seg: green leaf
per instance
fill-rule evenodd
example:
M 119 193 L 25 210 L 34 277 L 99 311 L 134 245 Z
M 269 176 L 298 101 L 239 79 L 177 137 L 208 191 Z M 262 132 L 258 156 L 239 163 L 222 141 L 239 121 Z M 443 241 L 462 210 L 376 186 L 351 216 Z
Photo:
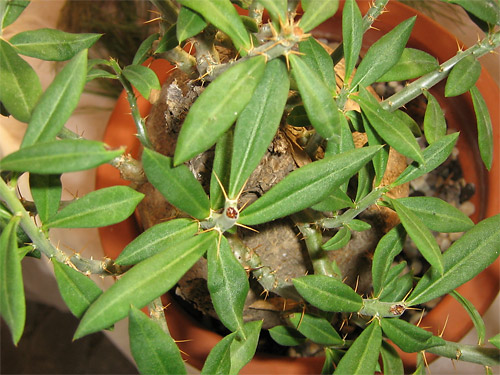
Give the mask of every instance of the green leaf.
M 500 349 L 500 333 L 496 335 L 488 340 L 489 342 L 495 346 Z
M 328 251 L 337 250 L 347 245 L 349 242 L 351 238 L 351 232 L 349 228 L 345 226 L 338 230 L 336 234 L 320 247 L 324 248 L 323 249 Z
M 274 341 L 283 346 L 296 346 L 302 344 L 306 338 L 300 332 L 293 328 L 288 326 L 279 325 L 269 329 L 269 332 Z
M 343 47 L 345 63 L 345 79 L 347 82 L 351 75 L 359 57 L 359 54 L 361 49 L 363 36 L 363 18 L 355 0 L 347 0 L 345 3 L 342 15 L 342 25 Z
M 422 132 L 419 125 L 417 123 L 409 114 L 401 110 L 397 110 L 393 112 L 399 119 L 405 123 L 410 130 L 411 130 L 415 137 L 420 137 L 422 136 Z
M 443 256 L 444 273 L 442 275 L 433 268 L 429 269 L 420 280 L 406 302 L 410 305 L 420 304 L 445 294 L 466 282 L 474 277 L 492 263 L 500 254 L 500 214 L 484 220 L 476 225 L 450 246 Z
M 230 352 L 231 345 L 235 337 L 236 333 L 231 333 L 218 342 L 212 349 L 209 354 L 201 371 L 201 375 L 225 375 L 230 373 L 231 365 L 231 350 Z
M 339 188 L 337 188 L 324 199 L 315 205 L 311 206 L 312 209 L 319 211 L 337 211 L 344 208 L 349 208 L 347 207 L 353 208 L 354 204 L 349 196 Z
M 296 82 L 307 113 L 310 120 L 316 131 L 325 139 L 338 138 L 340 133 L 340 113 L 329 89 L 318 75 L 301 57 L 291 54 L 289 57 L 292 69 L 292 74 Z
M 139 65 L 128 65 L 123 70 L 123 74 L 128 81 L 134 86 L 145 99 L 149 100 L 152 91 L 161 89 L 161 86 L 157 76 L 156 75 L 153 70 L 145 66 Z
M 429 229 L 439 232 L 462 232 L 471 229 L 474 225 L 473 221 L 466 215 L 458 209 L 441 199 L 434 197 L 423 197 L 410 197 L 398 199 L 398 202 L 408 208 L 422 220 Z
M 1 20 L 0 25 L 0 30 L 2 30 L 6 27 L 13 23 L 30 3 L 30 0 L 6 0 L 8 1 L 3 0 L 5 3 L 5 7 L 1 13 L 0 11 L 0 16 Z
M 481 65 L 474 55 L 469 55 L 458 62 L 451 70 L 446 82 L 445 89 L 445 97 L 451 97 L 460 95 L 468 91 L 473 87 L 480 75 L 481 71 Z
M 286 119 L 287 123 L 290 125 L 298 127 L 302 127 L 310 125 L 310 121 L 307 115 L 305 108 L 301 105 L 296 105 L 288 115 Z
M 257 167 L 278 129 L 289 92 L 289 83 L 288 74 L 285 63 L 279 59 L 274 59 L 267 64 L 262 78 L 255 90 L 252 97 L 236 122 L 231 162 L 231 174 L 228 195 L 230 199 L 235 199 L 240 190 L 253 171 Z
M 27 62 L 19 56 L 13 47 L 4 40 L 0 38 L 0 82 L 2 82 L 2 88 L 0 91 L 0 100 L 10 114 L 11 114 L 18 120 L 24 122 L 29 122 L 34 108 L 42 92 L 41 84 L 37 74 Z
M 55 276 L 61 296 L 73 315 L 80 318 L 92 303 L 102 294 L 102 290 L 88 277 L 77 271 L 69 266 L 59 262 L 52 257 L 52 260 Z
M 144 195 L 134 190 L 127 186 L 114 186 L 93 191 L 83 197 L 73 201 L 62 209 L 45 223 L 45 227 L 50 228 L 90 228 L 106 226 L 117 223 L 124 220 L 131 215 L 139 202 L 143 199 Z
M 303 0 L 302 5 L 304 12 L 299 25 L 304 32 L 308 32 L 335 14 L 338 8 L 339 4 L 339 0 L 331 0 L 327 1 L 321 0 Z
M 325 156 L 330 155 L 339 154 L 351 150 L 355 148 L 352 132 L 348 121 L 346 117 L 341 114 L 339 118 L 340 122 L 340 133 L 338 138 L 327 142 L 327 146 L 325 152 Z M 341 187 L 342 191 L 347 191 L 347 185 L 345 184 Z
M 410 48 L 405 48 L 402 53 L 400 58 L 396 64 L 392 66 L 390 70 L 383 74 L 381 77 L 377 79 L 378 82 L 403 81 L 416 78 L 439 68 L 439 63 L 435 57 L 421 50 Z
M 201 15 L 187 7 L 182 6 L 179 12 L 176 25 L 176 36 L 178 41 L 181 42 L 200 33 L 207 25 L 207 23 Z
M 498 3 L 493 0 L 477 0 L 473 1 L 467 0 L 447 0 L 450 2 L 461 6 L 468 12 L 474 15 L 480 19 L 484 21 L 493 25 L 500 24 L 500 7 Z
M 246 55 L 246 52 L 250 50 L 252 46 L 249 35 L 235 8 L 229 0 L 213 0 L 209 1 L 189 0 L 179 0 L 179 3 L 199 13 L 203 18 L 228 35 L 241 55 Z
M 21 145 L 22 148 L 33 145 L 38 142 L 49 141 L 54 140 L 69 118 L 76 107 L 78 103 L 86 81 L 87 67 L 87 49 L 80 52 L 58 73 L 53 81 L 43 94 L 34 109 L 27 129 Z
M 441 338 L 434 338 L 432 333 L 407 322 L 402 319 L 396 318 L 383 318 L 381 322 L 382 329 L 385 335 L 404 351 L 409 353 L 416 352 L 435 346 L 444 345 L 445 341 Z
M 86 335 L 106 328 L 127 316 L 131 305 L 141 308 L 154 299 L 160 296 L 174 286 L 177 282 L 205 252 L 210 244 L 217 236 L 216 232 L 212 231 L 198 235 L 182 242 L 177 246 L 158 253 L 131 268 L 110 288 L 99 297 L 87 310 L 81 321 L 74 338 L 78 339 Z
M 470 90 L 477 121 L 478 139 L 479 150 L 482 159 L 487 169 L 490 170 L 493 162 L 493 132 L 490 114 L 483 97 L 477 87 L 473 86 Z
M 101 78 L 112 79 L 118 79 L 118 76 L 102 69 L 93 68 L 93 69 L 88 70 L 87 76 L 86 77 L 86 81 L 87 83 L 95 79 Z
M 317 344 L 327 346 L 343 346 L 344 341 L 333 327 L 325 318 L 308 314 L 295 313 L 289 318 L 293 325 L 299 332 L 312 341 Z
M 258 0 L 258 2 L 262 4 L 268 12 L 274 24 L 279 26 L 280 22 L 285 23 L 287 19 L 287 0 Z
M 244 330 L 244 335 L 236 336 L 232 343 L 230 348 L 231 356 L 231 370 L 229 375 L 237 375 L 240 371 L 254 356 L 257 346 L 262 323 L 262 321 L 254 321 L 245 323 Z M 247 337 L 243 340 L 242 336 Z
M 174 24 L 169 28 L 161 38 L 155 51 L 154 50 L 154 54 L 159 54 L 170 50 L 176 48 L 180 44 L 176 36 L 176 25 Z
M 410 35 L 412 29 L 415 22 L 416 17 L 412 17 L 402 22 L 389 32 L 382 37 L 370 47 L 358 67 L 351 83 L 351 88 L 354 89 L 358 86 L 361 87 L 367 87 L 381 77 L 393 67 L 400 59 Z
M 79 171 L 93 168 L 105 163 L 122 154 L 124 150 L 108 151 L 103 143 L 95 141 L 82 140 L 61 140 L 38 143 L 32 146 L 26 147 L 8 155 L 0 161 L 0 169 L 22 172 L 27 172 L 43 174 L 58 174 L 69 172 Z
M 438 140 L 446 135 L 447 127 L 445 118 L 444 113 L 435 97 L 427 91 L 424 93 L 427 99 L 427 106 L 425 111 L 424 122 L 424 131 L 425 137 L 428 143 L 431 144 Z
M 13 36 L 9 41 L 15 48 L 19 54 L 49 61 L 65 61 L 72 58 L 83 50 L 89 48 L 100 38 L 102 34 L 84 33 L 70 33 L 55 29 L 43 28 L 42 29 L 32 30 L 21 32 Z
M 217 210 L 225 206 L 225 197 L 224 193 L 229 185 L 231 166 L 231 154 L 233 150 L 233 138 L 234 133 L 231 127 L 227 132 L 222 135 L 217 142 L 215 148 L 215 154 L 213 162 L 211 179 L 210 180 L 210 206 L 213 210 Z
M 45 222 L 58 211 L 60 201 L 62 192 L 62 187 L 60 179 L 60 175 L 46 175 L 30 174 L 29 178 L 30 186 L 30 190 L 32 195 L 40 218 L 43 224 Z
M 334 278 L 322 275 L 310 275 L 293 279 L 293 283 L 297 290 L 303 298 L 314 306 L 324 311 L 341 312 L 357 312 L 361 309 L 363 304 L 362 299 L 352 288 L 340 281 Z
M 249 206 L 241 213 L 239 222 L 246 225 L 254 225 L 276 219 L 312 206 L 322 200 L 332 191 L 346 181 L 366 163 L 370 160 L 379 149 L 378 147 L 365 147 L 346 152 L 338 155 L 329 156 L 317 161 L 308 164 L 292 172 L 260 198 Z
M 312 71 L 314 71 L 327 87 L 330 91 L 331 94 L 335 93 L 336 87 L 336 81 L 333 63 L 333 60 L 323 46 L 313 37 L 309 37 L 308 39 L 299 43 L 299 52 L 303 53 L 302 59 Z
M 137 308 L 131 307 L 129 314 L 129 329 L 130 349 L 139 370 L 140 374 L 186 374 L 186 368 L 177 346 L 171 336 L 164 332 L 162 328 Z
M 400 219 L 402 224 L 410 237 L 416 245 L 420 252 L 429 263 L 433 267 L 442 275 L 444 271 L 441 251 L 437 242 L 431 232 L 420 218 L 397 199 L 391 199 L 390 201 L 397 213 Z
M 360 92 L 360 96 L 352 96 L 352 99 L 359 103 L 363 113 L 378 134 L 390 145 L 400 153 L 420 163 L 424 163 L 424 159 L 418 143 L 410 130 L 406 125 L 399 117 L 388 111 L 383 110 L 378 101 L 369 93 L 364 89 Z
M 266 61 L 265 56 L 257 56 L 236 64 L 222 74 L 208 86 L 192 106 L 183 124 L 179 135 L 174 158 L 174 165 L 178 165 L 186 161 L 211 147 L 217 140 L 233 123 L 250 100 L 254 91 L 264 72 Z M 203 1 L 194 3 L 205 4 L 212 3 Z
M 353 219 L 347 224 L 348 228 L 354 231 L 359 231 L 357 232 L 369 230 L 372 226 L 368 223 L 364 221 L 356 219 Z
M 380 351 L 383 367 L 383 371 L 384 375 L 399 375 L 404 374 L 403 362 L 398 353 L 392 345 L 383 340 L 382 345 Z
M 435 169 L 446 160 L 451 153 L 460 133 L 456 132 L 445 136 L 427 147 L 422 153 L 424 160 L 424 164 L 419 164 L 415 162 L 408 166 L 398 178 L 393 182 L 391 186 L 397 186 L 413 180 Z
M 223 236 L 219 239 L 214 240 L 208 250 L 207 258 L 208 264 L 208 272 L 207 285 L 212 301 L 215 310 L 219 318 L 224 325 L 233 332 L 238 331 L 244 335 L 243 320 L 243 310 L 245 302 L 249 289 L 248 275 L 240 263 L 235 257 L 226 238 Z
M 0 314 L 9 327 L 12 335 L 13 344 L 17 346 L 24 330 L 26 311 L 22 272 L 20 258 L 19 260 L 16 231 L 20 218 L 14 216 L 0 234 Z
M 334 373 L 336 375 L 363 375 L 374 374 L 376 368 L 382 341 L 382 332 L 378 320 L 374 319 L 371 323 L 360 335 L 354 342 L 340 361 Z
M 198 180 L 194 176 L 187 166 L 181 165 L 174 167 L 172 165 L 172 159 L 149 149 L 144 149 L 142 162 L 145 173 L 151 183 L 155 187 L 161 192 L 169 202 L 181 210 L 198 219 L 204 219 L 208 217 L 210 213 L 210 204 L 209 199 Z
M 122 265 L 131 265 L 136 264 L 154 255 L 159 252 L 163 251 L 194 235 L 198 230 L 198 224 L 188 219 L 181 218 L 157 224 L 142 233 L 126 246 L 114 263 Z
M 399 264 L 392 267 L 386 279 L 384 284 L 383 289 L 380 295 L 380 300 L 386 302 L 399 301 L 403 299 L 408 293 L 412 289 L 414 282 L 412 271 L 406 273 L 401 276 L 398 276 L 405 267 L 406 269 L 406 262 L 404 261 Z M 394 274 L 390 273 L 394 270 Z M 391 277 L 395 274 L 394 278 Z
M 144 40 L 139 47 L 136 52 L 133 59 L 132 64 L 135 65 L 139 65 L 145 62 L 147 59 L 151 54 L 154 42 L 158 40 L 160 36 L 160 34 L 158 33 L 154 33 Z
M 450 295 L 458 301 L 464 308 L 467 312 L 473 323 L 477 333 L 478 337 L 478 345 L 483 345 L 485 342 L 486 334 L 486 330 L 485 323 L 482 318 L 481 315 L 475 307 L 470 301 L 454 290 L 450 292 Z

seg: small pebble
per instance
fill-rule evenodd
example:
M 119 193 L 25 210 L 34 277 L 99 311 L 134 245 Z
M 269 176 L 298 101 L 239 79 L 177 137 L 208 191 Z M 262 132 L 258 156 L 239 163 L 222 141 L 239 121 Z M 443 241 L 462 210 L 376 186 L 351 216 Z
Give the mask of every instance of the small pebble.
M 450 240 L 454 242 L 455 241 L 459 239 L 464 233 L 465 232 L 457 232 L 455 233 L 450 233 L 449 236 Z
M 469 201 L 465 201 L 467 202 L 462 203 L 459 208 L 465 215 L 470 216 L 475 213 L 475 207 L 473 203 Z

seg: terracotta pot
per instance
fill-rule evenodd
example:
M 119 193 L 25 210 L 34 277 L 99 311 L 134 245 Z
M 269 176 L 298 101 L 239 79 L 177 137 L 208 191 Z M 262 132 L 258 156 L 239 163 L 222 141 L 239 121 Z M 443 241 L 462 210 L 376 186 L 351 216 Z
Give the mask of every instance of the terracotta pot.
M 471 200 L 477 209 L 471 218 L 476 222 L 500 212 L 500 148 L 496 147 L 491 172 L 485 169 L 479 157 L 474 111 L 469 93 L 444 100 L 444 84 L 439 84 L 431 90 L 444 107 L 448 126 L 461 132 L 458 143 L 460 161 L 466 181 L 473 183 L 477 190 Z M 443 62 L 455 54 L 458 47 L 456 38 L 432 20 L 399 2 L 390 2 L 385 13 L 373 24 L 374 28 L 365 34 L 363 50 L 402 21 L 414 15 L 419 14 L 408 45 L 428 52 Z M 192 340 L 188 342 L 179 342 L 180 349 L 189 355 L 185 358 L 188 363 L 200 369 L 211 348 L 221 339 L 219 335 L 204 328 L 193 320 L 174 303 L 166 310 L 167 322 L 175 340 Z M 447 318 L 448 322 L 443 338 L 457 342 L 472 328 L 472 323 L 464 309 L 452 297 L 446 296 L 440 304 L 427 314 L 421 324 L 435 334 L 441 333 Z M 324 358 L 280 358 L 260 353 L 240 373 L 305 374 L 320 373 Z M 139 143 L 135 136 L 135 127 L 131 117 L 126 96 L 122 93 L 110 118 L 104 138 L 105 142 L 112 147 L 127 146 L 127 151 L 134 155 L 138 153 Z M 458 289 L 460 293 L 472 302 L 482 315 L 499 292 L 500 278 L 500 259 L 497 259 L 492 265 L 475 278 Z M 122 223 L 100 229 L 101 242 L 107 256 L 114 259 L 125 246 L 140 233 L 133 217 Z M 494 145 L 500 145 L 499 89 L 486 70 L 482 70 L 477 86 L 485 98 L 493 123 Z M 313 31 L 316 37 L 337 41 L 341 33 L 341 11 Z M 128 183 L 120 179 L 118 171 L 107 164 L 97 169 L 96 188 Z M 151 66 L 157 73 L 162 82 L 173 67 L 167 62 L 157 60 Z M 407 369 L 415 368 L 416 355 L 401 353 Z M 139 106 L 142 116 L 148 115 L 151 105 L 145 100 L 139 97 Z M 363 14 L 369 9 L 369 2 L 362 1 L 358 3 Z

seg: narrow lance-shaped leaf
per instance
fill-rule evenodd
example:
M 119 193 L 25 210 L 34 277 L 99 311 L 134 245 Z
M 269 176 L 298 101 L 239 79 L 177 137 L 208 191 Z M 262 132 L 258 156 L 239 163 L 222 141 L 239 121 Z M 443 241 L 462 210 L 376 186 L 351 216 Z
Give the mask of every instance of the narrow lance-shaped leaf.
M 174 165 L 178 165 L 186 161 L 211 147 L 217 140 L 233 123 L 250 100 L 255 89 L 262 76 L 266 65 L 264 56 L 257 56 L 236 64 L 222 74 L 208 86 L 192 106 L 183 124 L 179 135 L 174 157 Z M 211 3 L 203 1 L 197 3 Z
M 144 40 L 139 47 L 136 52 L 133 59 L 132 64 L 136 65 L 144 63 L 150 55 L 151 54 L 154 42 L 158 40 L 160 35 L 159 33 L 154 33 Z
M 500 5 L 494 0 L 482 0 L 478 1 L 458 0 L 448 0 L 451 2 L 457 4 L 461 6 L 467 11 L 471 13 L 480 19 L 493 25 L 500 23 Z
M 426 91 L 424 93 L 427 99 L 427 106 L 425 111 L 424 122 L 424 131 L 425 137 L 428 143 L 431 144 L 438 140 L 446 135 L 447 126 L 443 110 L 441 108 L 437 100 L 433 95 Z
M 198 230 L 198 224 L 192 220 L 182 218 L 160 223 L 148 229 L 142 233 L 126 246 L 114 263 L 122 265 L 131 265 L 136 264 L 145 259 L 172 246 L 194 235 Z
M 431 231 L 427 228 L 422 220 L 413 212 L 397 200 L 391 199 L 390 201 L 397 213 L 400 219 L 402 224 L 410 237 L 416 245 L 419 251 L 430 264 L 439 272 L 443 274 L 444 270 L 441 251 Z
M 267 63 L 263 77 L 256 88 L 250 101 L 240 115 L 236 123 L 234 135 L 234 144 L 232 149 L 230 182 L 228 196 L 234 200 L 245 182 L 259 163 L 265 153 L 279 126 L 288 95 L 289 89 L 288 73 L 284 62 L 278 58 Z
M 212 168 L 212 172 L 210 182 L 210 206 L 214 211 L 224 207 L 225 201 L 225 196 L 224 194 L 230 182 L 231 164 L 231 156 L 233 149 L 233 145 L 234 133 L 232 129 L 230 129 L 220 137 L 215 146 L 215 153 Z
M 248 50 L 252 47 L 249 34 L 245 28 L 236 10 L 229 0 L 213 0 L 209 1 L 189 0 L 178 0 L 182 5 L 188 7 L 202 15 L 205 19 L 225 33 L 230 37 L 239 53 L 244 56 Z
M 128 271 L 110 288 L 93 303 L 85 313 L 75 334 L 75 339 L 106 328 L 127 316 L 131 305 L 141 308 L 173 287 L 182 276 L 205 252 L 217 235 L 213 231 L 204 233 L 182 242 L 177 246 L 161 252 L 136 265 Z
M 171 336 L 164 332 L 162 328 L 137 308 L 131 307 L 129 314 L 129 338 L 131 351 L 138 368 L 141 374 L 186 374 L 186 368 L 177 346 Z
M 244 335 L 240 335 L 236 337 L 231 344 L 230 350 L 231 358 L 231 370 L 229 375 L 237 375 L 244 366 L 254 357 L 262 325 L 262 321 L 253 321 L 244 324 Z M 247 337 L 243 340 L 242 336 Z
M 343 47 L 345 63 L 345 80 L 348 81 L 357 62 L 362 45 L 363 33 L 363 18 L 355 0 L 347 0 L 345 3 L 342 15 L 342 25 Z
M 136 206 L 142 199 L 145 195 L 125 186 L 114 186 L 97 190 L 89 193 L 83 197 L 73 201 L 62 209 L 45 223 L 45 227 L 50 228 L 90 228 L 106 226 L 117 223 L 124 220 L 132 214 Z
M 320 78 L 331 92 L 331 94 L 335 93 L 336 87 L 336 81 L 333 63 L 333 61 L 331 57 L 322 45 L 313 37 L 309 37 L 308 39 L 299 43 L 299 52 L 303 53 L 302 59 Z
M 382 180 L 386 170 L 389 158 L 389 147 L 385 146 L 376 154 L 372 160 L 375 177 L 374 185 L 378 186 Z M 373 146 L 378 145 L 384 145 L 384 141 L 380 136 L 374 129 L 368 120 L 365 114 L 362 114 L 363 124 L 369 145 Z M 356 201 L 358 201 L 360 197 L 356 196 Z M 371 189 L 371 184 L 369 184 L 368 188 Z M 359 192 L 359 186 L 358 189 Z
M 319 211 L 336 211 L 341 209 L 350 207 L 354 207 L 354 204 L 349 196 L 345 193 L 339 188 L 337 188 L 330 194 L 324 199 L 315 205 L 311 206 L 312 209 Z
M 279 218 L 312 206 L 322 200 L 333 190 L 345 182 L 367 162 L 371 159 L 380 147 L 365 147 L 346 152 L 338 155 L 329 156 L 304 166 L 292 172 L 260 198 L 243 211 L 240 216 L 239 222 L 246 225 L 254 225 Z
M 285 23 L 287 19 L 287 0 L 257 0 L 264 6 L 268 12 L 274 24 L 279 26 L 280 22 Z
M 315 343 L 321 345 L 328 346 L 343 345 L 344 341 L 328 321 L 324 318 L 308 314 L 295 313 L 289 318 L 294 327 L 303 335 Z
M 9 327 L 11 332 L 14 345 L 18 343 L 24 330 L 26 314 L 26 310 L 21 263 L 19 258 L 16 233 L 16 229 L 20 219 L 19 217 L 13 217 L 2 231 L 0 235 L 0 314 Z
M 324 138 L 328 140 L 334 138 L 337 144 L 340 132 L 340 113 L 329 89 L 315 71 L 313 71 L 301 57 L 291 54 L 289 57 L 292 69 L 292 74 L 296 82 L 309 118 L 316 131 Z
M 308 32 L 326 20 L 334 15 L 338 8 L 339 4 L 339 0 L 331 0 L 327 1 L 321 0 L 303 0 L 302 5 L 304 12 L 299 25 L 304 32 Z
M 293 328 L 288 326 L 280 325 L 269 329 L 269 332 L 274 341 L 283 346 L 294 346 L 302 344 L 306 339 L 300 332 Z
M 356 86 L 365 87 L 371 84 L 388 71 L 399 61 L 409 37 L 415 21 L 416 17 L 412 17 L 404 21 L 398 25 L 392 30 L 383 36 L 370 47 L 360 64 L 355 74 L 351 83 L 351 88 L 354 90 Z
M 500 333 L 496 335 L 488 340 L 489 342 L 495 346 L 500 349 Z
M 443 255 L 443 260 L 444 272 L 441 274 L 434 268 L 429 269 L 420 280 L 406 302 L 410 305 L 414 305 L 426 302 L 450 292 L 457 287 L 470 280 L 492 263 L 500 254 L 500 214 L 481 221 L 455 242 L 448 249 Z
M 490 171 L 493 160 L 493 134 L 491 118 L 487 107 L 483 97 L 475 85 L 470 90 L 471 95 L 476 116 L 478 135 L 478 143 L 481 157 L 486 168 Z
M 1 13 L 0 11 L 0 29 L 4 30 L 3 29 L 8 26 L 15 21 L 24 10 L 26 6 L 30 4 L 30 0 L 11 0 L 9 1 L 4 1 L 5 7 Z
M 176 25 L 176 32 L 177 40 L 181 42 L 200 33 L 207 25 L 206 21 L 203 18 L 200 14 L 187 7 L 182 6 L 179 12 Z
M 483 345 L 485 342 L 486 334 L 486 330 L 485 323 L 481 315 L 475 307 L 470 301 L 454 290 L 449 294 L 454 298 L 461 304 L 468 314 L 472 321 L 476 330 L 478 337 L 478 345 Z
M 236 331 L 226 336 L 215 345 L 210 352 L 201 371 L 201 375 L 225 375 L 229 373 L 231 368 L 231 350 L 230 352 L 231 345 L 235 337 Z
M 49 141 L 53 140 L 60 131 L 76 107 L 78 103 L 86 81 L 87 67 L 87 50 L 85 49 L 80 52 L 58 73 L 53 81 L 43 94 L 35 107 L 21 145 L 22 149 L 38 142 Z
M 18 53 L 43 60 L 52 61 L 65 61 L 71 59 L 82 50 L 90 48 L 101 36 L 101 34 L 89 33 L 70 33 L 55 29 L 43 28 L 42 29 L 32 30 L 21 32 L 13 36 L 9 41 L 16 49 Z
M 0 170 L 6 170 L 44 174 L 58 174 L 69 172 L 79 171 L 93 168 L 105 163 L 122 154 L 125 150 L 119 150 L 109 151 L 102 142 L 83 140 L 59 140 L 55 141 L 43 142 L 22 149 L 8 155 L 0 161 Z
M 58 211 L 59 205 L 61 199 L 62 189 L 60 175 L 48 175 L 30 174 L 29 178 L 30 186 L 30 190 L 36 205 L 37 211 L 42 223 L 46 222 L 48 219 Z
M 474 55 L 469 55 L 458 62 L 451 70 L 446 82 L 445 89 L 445 96 L 448 97 L 457 96 L 466 92 L 473 87 L 480 75 L 481 71 L 481 65 Z
M 293 283 L 300 295 L 308 302 L 314 306 L 324 311 L 343 312 L 357 312 L 361 309 L 363 304 L 362 299 L 352 288 L 337 279 L 322 275 L 309 275 L 299 278 L 293 279 Z
M 392 66 L 390 70 L 377 79 L 378 82 L 399 81 L 407 80 L 419 77 L 434 70 L 439 68 L 439 63 L 437 59 L 431 55 L 421 50 L 410 48 L 405 48 L 402 53 L 400 58 L 396 64 Z
M 145 149 L 143 153 L 143 164 L 144 170 L 148 179 L 170 203 L 192 216 L 198 219 L 204 219 L 208 217 L 210 212 L 210 204 L 209 199 L 198 180 L 194 177 L 191 171 L 184 165 L 180 165 L 176 167 L 172 167 L 172 159 L 149 149 Z
M 378 320 L 374 319 L 370 324 L 360 335 L 354 342 L 340 361 L 334 373 L 336 375 L 361 375 L 374 374 L 376 367 L 382 340 L 382 332 Z
M 208 250 L 207 258 L 208 262 L 208 272 L 207 285 L 213 304 L 215 310 L 219 318 L 224 325 L 233 332 L 238 331 L 244 335 L 243 318 L 243 310 L 249 287 L 248 277 L 245 270 L 235 257 L 226 238 L 223 236 L 219 239 L 214 240 Z
M 11 114 L 18 120 L 24 122 L 29 122 L 34 108 L 42 92 L 41 84 L 38 76 L 29 64 L 17 54 L 13 47 L 4 40 L 0 38 L 0 80 L 2 83 L 2 88 L 0 91 L 0 101 L 10 114 Z
M 328 251 L 337 250 L 347 245 L 349 242 L 351 238 L 351 232 L 349 228 L 345 226 L 344 226 L 330 239 L 321 246 L 323 249 Z
M 444 344 L 445 342 L 442 338 L 434 337 L 432 333 L 398 318 L 386 318 L 381 320 L 381 324 L 384 334 L 404 351 L 409 353 L 416 352 L 435 346 Z
M 56 281 L 58 285 L 59 290 L 64 301 L 74 316 L 80 318 L 90 305 L 102 294 L 102 290 L 88 277 L 66 265 L 54 259 L 52 259 Z
M 123 69 L 123 74 L 128 81 L 134 86 L 145 99 L 149 100 L 150 96 L 153 91 L 159 91 L 161 88 L 158 78 L 153 70 L 145 66 L 139 65 L 129 65 Z
M 392 345 L 383 340 L 380 352 L 382 360 L 383 370 L 384 375 L 395 375 L 404 374 L 403 362 L 398 353 Z

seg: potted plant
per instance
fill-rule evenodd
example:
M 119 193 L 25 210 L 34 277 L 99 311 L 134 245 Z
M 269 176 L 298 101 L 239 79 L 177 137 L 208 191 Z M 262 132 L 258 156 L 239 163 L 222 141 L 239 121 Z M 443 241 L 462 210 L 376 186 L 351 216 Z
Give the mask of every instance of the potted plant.
M 491 216 L 475 224 L 448 203 L 423 197 L 395 198 L 390 191 L 437 168 L 448 157 L 459 136 L 457 132 L 448 134 L 443 112 L 429 89 L 443 80 L 448 98 L 470 92 L 477 117 L 478 150 L 487 169 L 494 168 L 492 125 L 485 102 L 475 85 L 480 73 L 479 57 L 499 47 L 500 35 L 495 29 L 500 13 L 497 3 L 457 1 L 488 31 L 485 39 L 441 64 L 424 52 L 405 48 L 415 20 L 409 17 L 371 45 L 357 65 L 364 33 L 384 9 L 387 1 L 375 1 L 363 17 L 355 1 L 347 0 L 342 9 L 342 44 L 330 54 L 308 33 L 338 11 L 338 1 L 298 1 L 238 1 L 238 5 L 249 12 L 241 16 L 230 1 L 152 1 L 160 11 L 161 30 L 144 41 L 130 66 L 123 67 L 115 60 L 87 60 L 87 51 L 100 35 L 65 33 L 49 29 L 21 33 L 8 40 L 1 39 L 1 111 L 29 124 L 20 149 L 0 160 L 0 191 L 2 226 L 0 253 L 2 287 L 0 313 L 10 327 L 15 344 L 22 336 L 25 314 L 20 258 L 45 255 L 52 261 L 60 292 L 71 311 L 82 320 L 74 339 L 109 327 L 128 316 L 131 350 L 141 373 L 183 373 L 185 364 L 167 326 L 160 297 L 179 282 L 198 260 L 206 259 L 210 300 L 220 320 L 229 333 L 210 351 L 201 373 L 237 373 L 253 358 L 263 321 L 244 321 L 243 311 L 251 281 L 289 305 L 281 323 L 268 331 L 281 345 L 298 345 L 306 341 L 316 343 L 325 354 L 323 373 L 373 373 L 379 368 L 386 372 L 404 373 L 398 351 L 418 353 L 418 372 L 424 373 L 424 351 L 489 367 L 499 363 L 499 350 L 478 345 L 473 347 L 449 342 L 403 319 L 406 312 L 450 292 L 468 309 L 479 333 L 484 324 L 472 304 L 453 291 L 495 262 L 500 252 L 500 215 Z M 120 80 L 125 90 L 143 152 L 135 159 L 100 142 L 86 140 L 64 127 L 79 99 L 86 82 L 97 77 Z M 152 226 L 130 243 L 116 259 L 95 260 L 66 254 L 48 241 L 50 228 L 103 227 L 128 218 L 145 195 L 137 191 L 147 180 L 174 208 L 175 218 Z M 154 103 L 161 89 L 157 76 L 144 64 L 150 56 L 161 56 L 174 63 L 190 82 L 194 103 L 172 119 L 181 124 L 176 141 L 160 154 L 137 106 L 136 91 Z M 282 280 L 246 244 L 242 232 L 273 225 L 284 218 L 293 222 L 304 239 L 309 274 Z M 356 218 L 376 206 L 401 221 L 381 237 L 372 256 L 370 291 L 363 296 L 347 282 L 330 255 L 373 224 Z M 284 119 L 301 127 L 295 146 L 302 162 L 254 198 L 244 191 Z M 62 173 L 88 169 L 109 163 L 133 184 L 100 189 L 72 202 L 60 202 Z M 408 235 L 430 267 L 418 280 L 409 272 L 400 274 L 406 264 L 393 262 Z M 69 61 L 43 94 L 37 76 L 19 54 L 49 60 Z M 423 93 L 428 101 L 423 137 L 399 108 Z M 365 88 L 378 80 L 413 80 L 400 92 L 380 102 Z M 410 160 L 404 171 L 388 182 L 384 178 L 391 148 Z M 3 28 L 15 20 L 28 2 L 1 1 L 0 14 Z M 431 231 L 463 231 L 467 232 L 442 254 Z M 117 282 L 104 293 L 88 278 L 87 274 L 117 275 Z M 194 160 L 215 146 L 207 177 L 199 177 Z M 29 171 L 33 203 L 16 194 L 18 178 Z M 344 79 L 337 91 L 333 67 L 344 57 Z M 353 133 L 366 133 L 367 141 L 355 148 Z M 362 112 L 347 111 L 347 101 L 357 102 Z M 483 337 L 479 337 L 499 347 L 499 336 Z M 194 40 L 196 51 L 192 56 L 184 42 Z M 351 327 L 343 338 L 338 331 L 347 326 Z M 148 305 L 149 317 L 138 310 Z M 271 21 L 262 21 L 265 8 Z

